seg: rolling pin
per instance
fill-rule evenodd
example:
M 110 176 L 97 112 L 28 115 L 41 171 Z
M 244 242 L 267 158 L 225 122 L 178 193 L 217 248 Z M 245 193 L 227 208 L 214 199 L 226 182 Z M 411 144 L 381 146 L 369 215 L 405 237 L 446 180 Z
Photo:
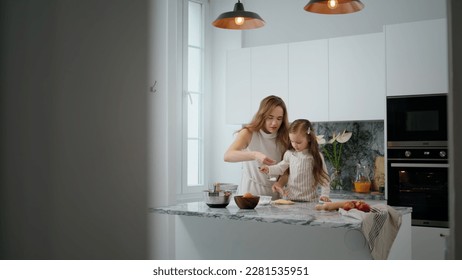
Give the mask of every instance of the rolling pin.
M 343 207 L 346 201 L 338 201 L 336 202 L 324 202 L 326 203 L 316 205 L 315 208 L 317 210 L 333 211 L 338 210 L 338 209 Z

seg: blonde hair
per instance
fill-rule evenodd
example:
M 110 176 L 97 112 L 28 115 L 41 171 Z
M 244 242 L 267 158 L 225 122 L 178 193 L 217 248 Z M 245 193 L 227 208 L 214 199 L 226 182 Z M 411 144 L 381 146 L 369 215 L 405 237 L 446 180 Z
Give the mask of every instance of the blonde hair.
M 252 132 L 256 132 L 265 127 L 265 122 L 269 115 L 272 110 L 279 106 L 283 109 L 283 119 L 281 125 L 278 130 L 276 140 L 278 147 L 283 154 L 287 150 L 289 146 L 288 129 L 289 125 L 288 121 L 287 110 L 285 103 L 279 96 L 270 95 L 263 99 L 260 103 L 259 109 L 254 116 L 251 122 L 243 127 L 242 129 L 247 129 Z
M 294 134 L 303 135 L 307 138 L 308 145 L 307 149 L 312 155 L 314 160 L 313 169 L 313 174 L 315 181 L 315 185 L 323 185 L 329 183 L 329 176 L 323 168 L 322 160 L 318 145 L 316 134 L 313 129 L 310 121 L 305 119 L 297 119 L 291 123 L 289 129 L 289 133 Z M 291 144 L 289 149 L 294 150 Z

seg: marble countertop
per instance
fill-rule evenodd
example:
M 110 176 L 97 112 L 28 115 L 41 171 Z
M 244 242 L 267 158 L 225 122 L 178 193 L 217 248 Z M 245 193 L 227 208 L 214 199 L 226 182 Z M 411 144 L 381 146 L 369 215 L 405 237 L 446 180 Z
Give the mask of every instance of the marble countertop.
M 211 208 L 201 201 L 199 202 L 193 202 L 163 207 L 153 208 L 149 209 L 151 213 L 201 217 L 245 221 L 254 221 L 259 222 L 288 224 L 336 228 L 359 229 L 362 222 L 360 220 L 342 215 L 337 211 L 319 211 L 315 210 L 316 203 L 310 203 L 302 202 L 291 205 L 278 205 L 274 204 L 264 205 L 258 205 L 255 209 L 249 210 L 243 209 L 239 209 L 233 201 L 225 208 Z M 403 215 L 411 212 L 412 209 L 408 207 L 392 207 Z M 376 203 L 384 203 L 379 201 Z

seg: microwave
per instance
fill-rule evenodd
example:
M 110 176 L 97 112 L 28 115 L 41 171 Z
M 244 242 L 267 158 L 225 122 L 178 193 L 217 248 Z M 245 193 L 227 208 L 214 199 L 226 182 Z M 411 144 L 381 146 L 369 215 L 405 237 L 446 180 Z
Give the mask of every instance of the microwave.
M 407 147 L 411 146 L 424 147 L 428 146 L 447 147 L 447 94 L 433 94 L 431 95 L 393 96 L 387 97 L 386 110 L 387 147 Z

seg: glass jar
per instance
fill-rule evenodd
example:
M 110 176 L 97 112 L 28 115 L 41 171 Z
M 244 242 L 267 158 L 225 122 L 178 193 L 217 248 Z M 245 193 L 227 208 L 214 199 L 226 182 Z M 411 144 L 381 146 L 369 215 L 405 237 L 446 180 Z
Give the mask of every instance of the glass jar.
M 333 168 L 332 171 L 332 173 L 330 177 L 330 188 L 333 190 L 343 190 L 343 183 L 341 175 L 341 171 L 337 169 Z
M 370 172 L 368 167 L 367 166 L 358 164 L 356 170 L 356 174 L 354 183 L 355 191 L 355 192 L 362 193 L 366 193 L 370 192 L 371 184 L 370 176 L 369 174 Z

